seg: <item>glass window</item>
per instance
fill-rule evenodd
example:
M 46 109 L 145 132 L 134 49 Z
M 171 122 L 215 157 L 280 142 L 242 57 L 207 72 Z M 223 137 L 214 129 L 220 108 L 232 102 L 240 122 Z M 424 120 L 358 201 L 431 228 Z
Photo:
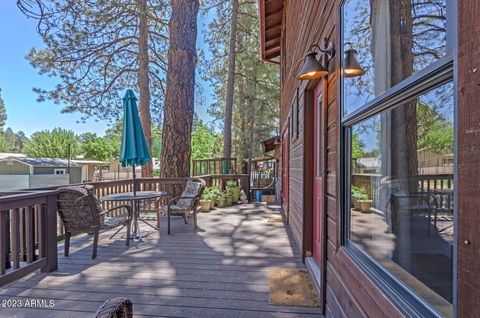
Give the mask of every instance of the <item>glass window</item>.
M 381 266 L 428 302 L 441 314 L 448 317 L 453 316 L 453 300 L 454 190 L 454 91 L 453 83 L 447 83 L 387 111 L 378 114 L 356 124 L 351 127 L 350 149 L 351 171 L 350 179 L 351 191 L 350 199 L 351 207 L 349 215 L 350 227 L 349 240 L 369 255 Z
M 343 77 L 343 114 L 347 115 L 388 90 L 408 77 L 447 55 L 447 36 L 446 27 L 447 23 L 446 12 L 447 0 L 410 0 L 406 1 L 392 0 L 346 0 L 343 9 L 343 47 L 344 51 L 351 49 L 356 51 L 356 59 L 365 71 L 365 75 L 354 77 Z

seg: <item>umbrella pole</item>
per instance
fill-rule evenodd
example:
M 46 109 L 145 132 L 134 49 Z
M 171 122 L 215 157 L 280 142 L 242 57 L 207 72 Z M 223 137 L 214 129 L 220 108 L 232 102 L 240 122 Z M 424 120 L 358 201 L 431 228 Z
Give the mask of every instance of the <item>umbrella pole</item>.
M 136 195 L 136 170 L 134 165 L 133 167 L 133 193 L 135 197 Z
M 138 210 L 138 205 L 136 200 L 132 200 L 133 216 L 133 239 L 139 239 L 141 242 L 141 235 L 139 235 L 138 222 L 138 214 L 137 216 Z M 131 166 L 133 167 L 133 194 L 135 198 L 136 196 L 136 171 L 135 166 Z

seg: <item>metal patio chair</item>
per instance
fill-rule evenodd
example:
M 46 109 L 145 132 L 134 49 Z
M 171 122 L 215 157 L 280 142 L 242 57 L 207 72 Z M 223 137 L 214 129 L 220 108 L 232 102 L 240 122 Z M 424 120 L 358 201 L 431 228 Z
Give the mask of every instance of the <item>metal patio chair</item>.
M 157 216 L 158 228 L 161 214 L 166 214 L 168 218 L 168 234 L 172 233 L 171 232 L 171 216 L 181 216 L 184 218 L 185 224 L 188 224 L 188 217 L 192 212 L 194 223 L 194 227 L 197 228 L 197 209 L 202 195 L 205 188 L 205 181 L 199 178 L 195 178 L 187 181 L 186 187 L 181 196 L 173 198 L 168 204 L 161 206 L 158 202 L 157 207 Z

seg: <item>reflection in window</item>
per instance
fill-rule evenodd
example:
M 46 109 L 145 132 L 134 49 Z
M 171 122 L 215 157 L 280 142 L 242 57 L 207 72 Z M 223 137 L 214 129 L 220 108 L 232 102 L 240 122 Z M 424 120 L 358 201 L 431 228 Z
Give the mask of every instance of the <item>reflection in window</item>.
M 358 52 L 356 58 L 366 73 L 362 76 L 350 78 L 343 78 L 344 90 L 344 114 L 348 114 L 374 98 L 379 96 L 398 83 L 446 55 L 446 0 L 347 0 L 343 7 L 343 26 L 344 49 L 354 49 Z
M 377 115 L 352 126 L 351 151 L 351 190 L 350 239 L 371 256 L 382 266 L 421 296 L 443 315 L 452 317 L 453 305 L 453 252 L 454 230 L 453 212 L 454 178 L 454 110 L 453 85 L 448 83 L 386 112 Z

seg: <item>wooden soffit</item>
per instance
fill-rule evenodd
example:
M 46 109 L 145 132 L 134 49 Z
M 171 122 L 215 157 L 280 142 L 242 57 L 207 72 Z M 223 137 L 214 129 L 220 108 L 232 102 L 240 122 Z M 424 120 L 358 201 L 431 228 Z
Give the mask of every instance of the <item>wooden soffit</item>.
M 262 60 L 278 63 L 278 61 L 272 60 L 280 56 L 281 48 L 282 27 L 284 8 L 284 0 L 259 0 L 260 38 L 260 42 L 261 56 Z

